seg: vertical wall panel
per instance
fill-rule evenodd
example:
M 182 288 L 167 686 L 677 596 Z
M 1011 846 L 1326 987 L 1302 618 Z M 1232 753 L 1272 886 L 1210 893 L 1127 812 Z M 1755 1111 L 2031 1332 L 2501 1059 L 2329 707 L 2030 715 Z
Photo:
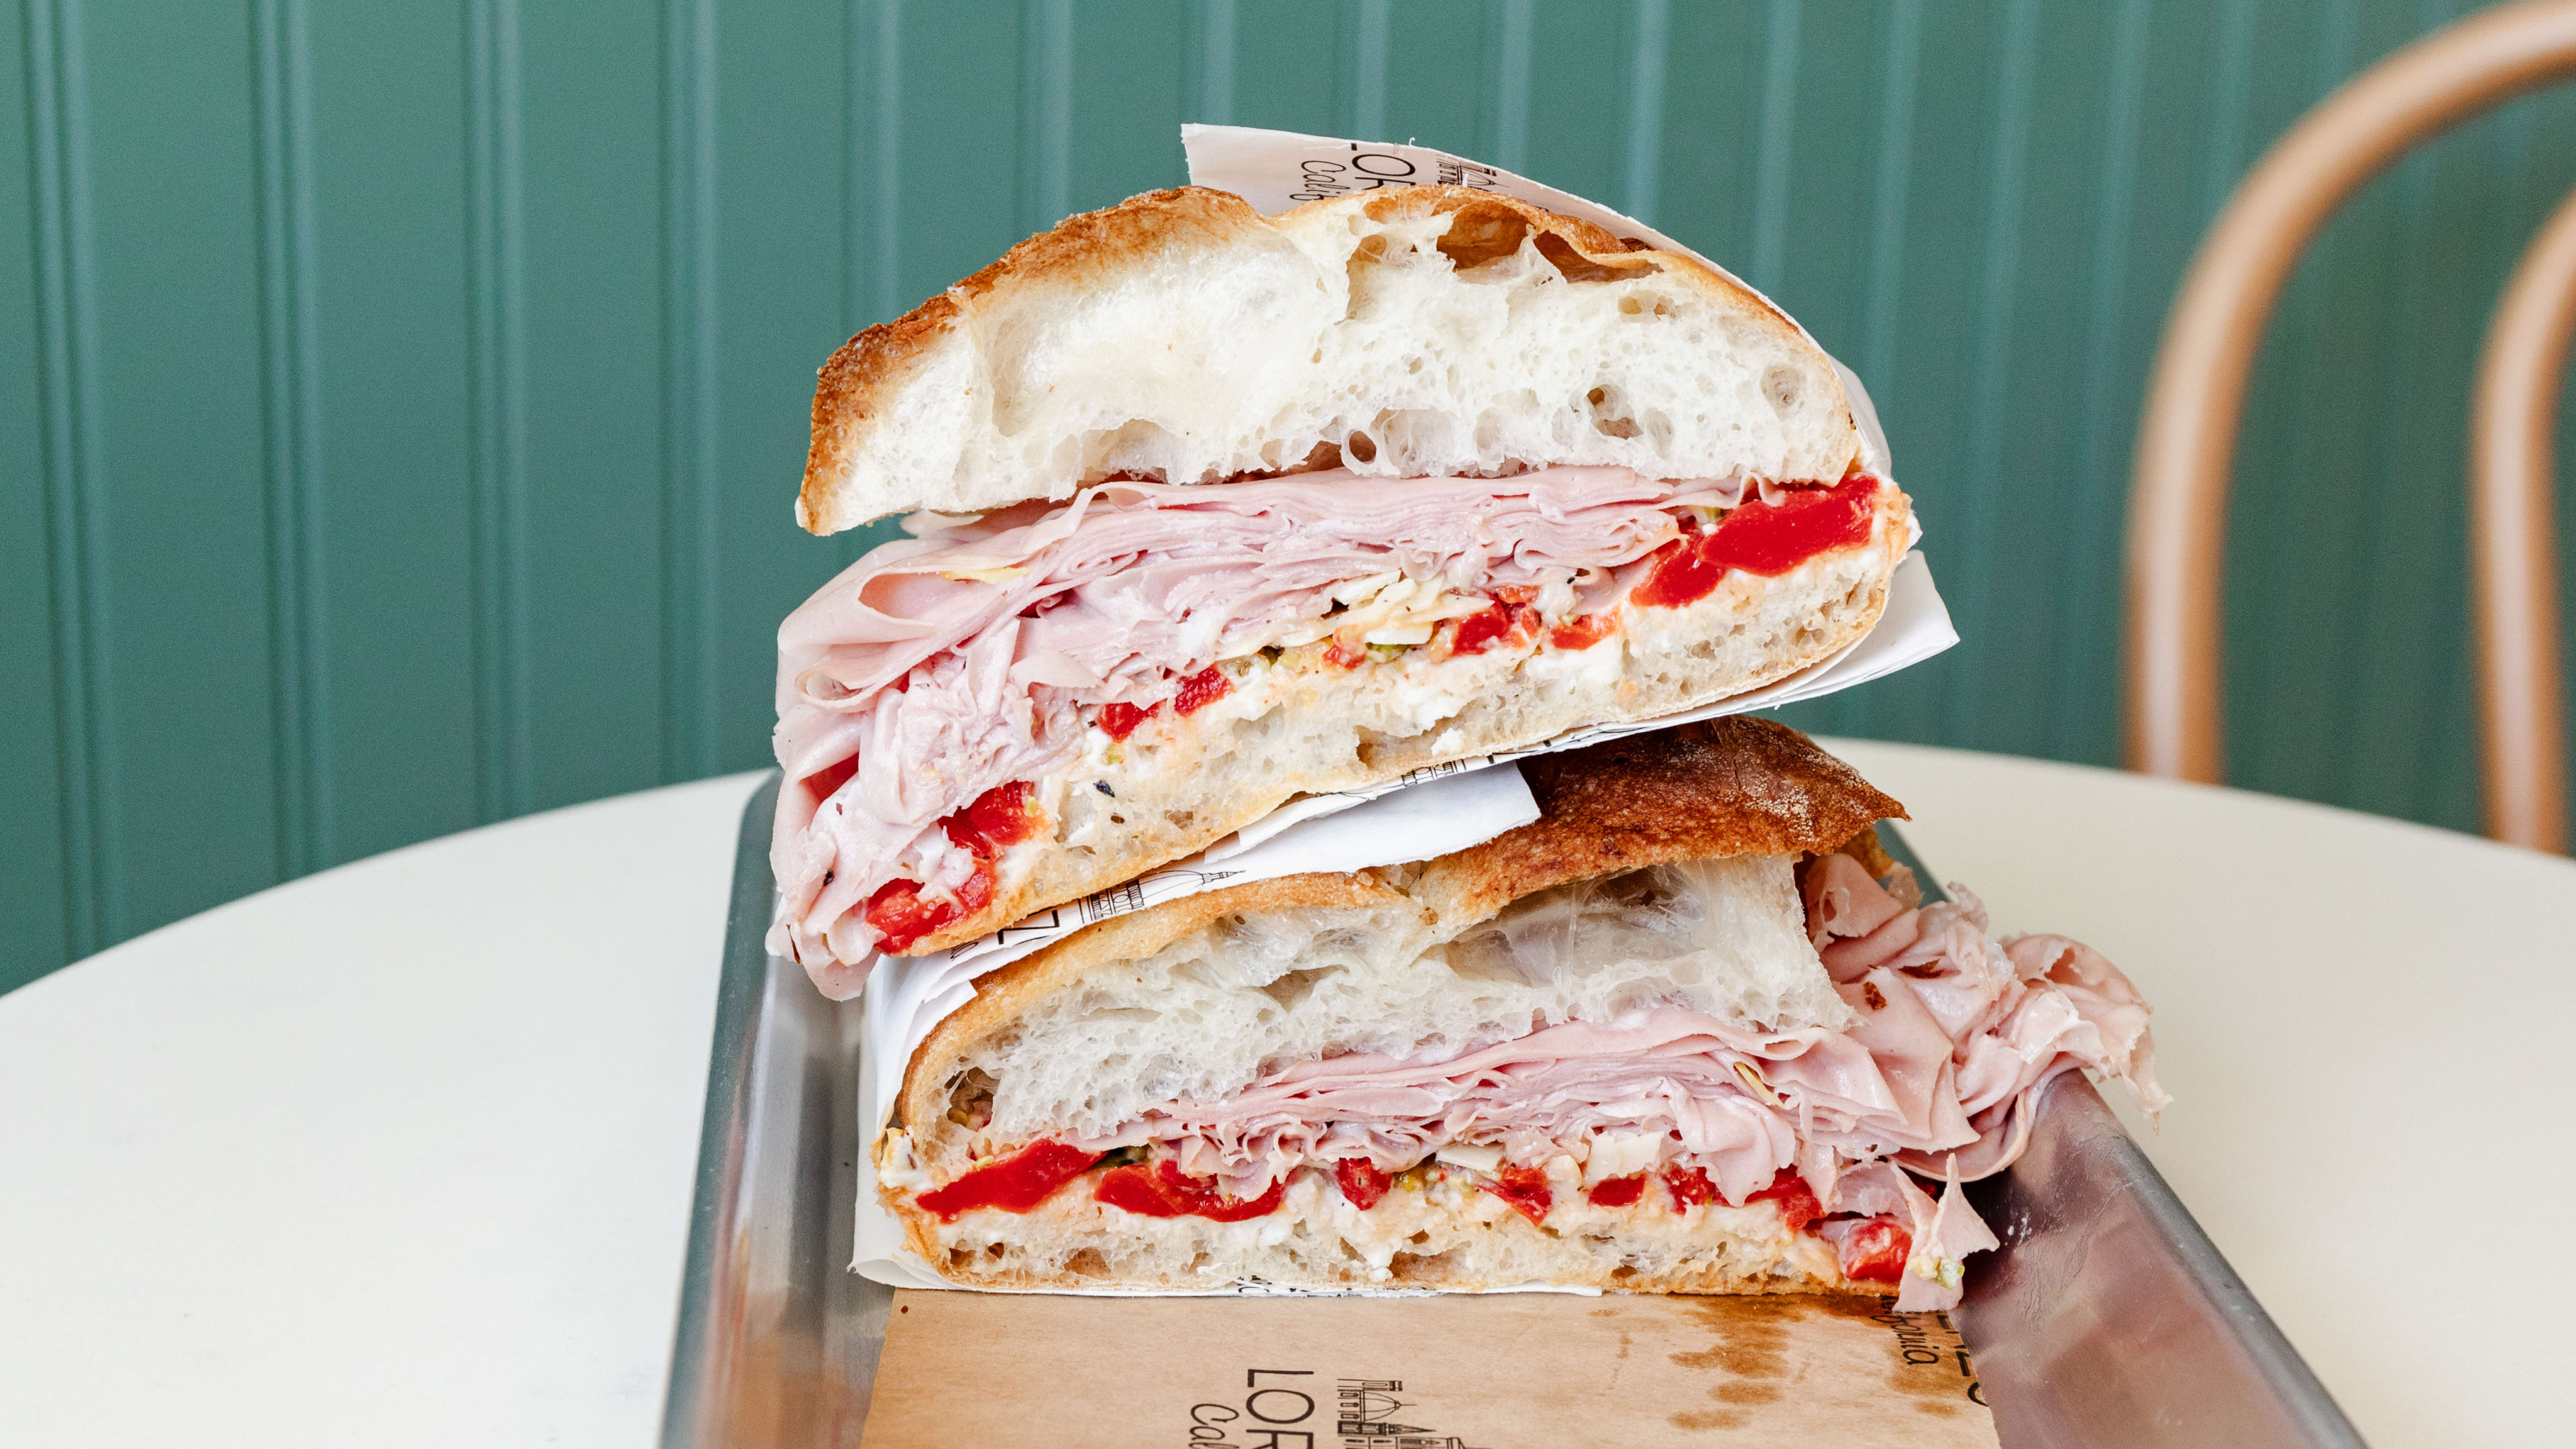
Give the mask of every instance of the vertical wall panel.
M 1350 53 L 1365 16 L 1363 0 L 1276 0 L 1272 3 L 1240 3 L 1232 5 L 1235 61 L 1232 80 L 1233 124 L 1349 136 L 1345 76 L 1350 67 Z
M 1068 17 L 1066 90 L 1066 209 L 1075 211 L 1097 209 L 1144 191 L 1178 184 L 1185 172 L 1177 130 L 1182 122 L 1203 119 L 1191 110 L 1191 75 L 1202 62 L 1184 0 L 1096 0 L 1073 7 Z
M 1752 234 L 1751 192 L 1763 102 L 1761 78 L 1763 19 L 1760 5 L 1684 5 L 1672 10 L 1663 74 L 1664 113 L 1654 215 L 1641 218 L 1719 261 L 1741 269 Z
M 41 266 L 37 257 L 26 28 L 13 13 L 0 36 L 0 248 L 0 406 L 0 630 L 0 993 L 33 978 L 73 954 L 58 729 L 52 569 L 47 556 L 48 478 L 38 288 Z
M 1392 7 L 1386 21 L 1386 60 L 1403 81 L 1386 89 L 1382 132 L 1366 139 L 1410 140 L 1501 163 L 1502 131 L 1507 112 L 1525 121 L 1526 104 L 1506 104 L 1506 92 L 1525 103 L 1528 81 L 1526 10 L 1472 0 L 1424 0 Z M 1335 116 L 1322 112 L 1304 118 L 1294 129 L 1341 135 Z M 1516 51 L 1504 45 L 1505 30 L 1516 24 L 1524 42 Z
M 88 314 L 74 323 L 94 335 L 86 469 L 96 566 L 89 645 L 96 650 L 101 894 L 107 931 L 120 938 L 273 882 L 280 873 L 268 595 L 258 211 L 255 187 L 252 28 L 239 8 L 157 2 L 92 14 L 64 5 L 68 189 L 88 231 Z
M 897 202 L 898 304 L 909 308 L 987 263 L 1025 236 L 1017 198 L 1022 36 L 1020 6 L 996 0 L 962 0 L 955 4 L 930 5 L 906 0 L 898 34 L 904 83 L 899 108 L 902 142 Z
M 720 6 L 717 51 L 716 393 L 718 666 L 715 672 L 716 769 L 742 769 L 765 762 L 774 715 L 775 633 L 779 620 L 838 569 L 838 548 L 795 527 L 792 507 L 802 470 L 815 369 L 843 339 L 842 189 L 848 170 L 841 152 L 844 15 L 827 0 L 764 0 Z
M 2012 126 L 2020 154 L 1998 159 L 1997 174 L 2020 173 L 2008 197 L 1996 197 L 1981 304 L 1985 314 L 1971 441 L 1972 491 L 1983 513 L 1972 526 L 1984 564 L 1964 582 L 1981 616 L 1981 650 L 1949 701 L 1952 732 L 1968 729 L 2014 753 L 2046 753 L 2052 741 L 2057 665 L 2055 613 L 2077 567 L 2064 529 L 2086 498 L 2125 495 L 2119 476 L 2083 476 L 2068 466 L 2081 453 L 2085 395 L 2083 318 L 2096 258 L 2093 248 L 2068 244 L 2097 211 L 2114 10 L 2109 7 L 2043 7 L 2027 1 L 2008 9 L 2008 27 L 2028 27 L 2008 48 L 2021 72 L 2010 83 L 2024 112 Z
M 814 369 L 854 329 L 898 315 L 1060 215 L 1182 179 L 1176 123 L 1199 119 L 1424 142 L 1481 156 L 1633 210 L 1768 288 L 1871 385 L 1967 643 L 1927 667 L 1793 713 L 1809 726 L 2106 761 L 2117 757 L 2120 550 L 2130 441 L 2165 307 L 2209 217 L 2268 142 L 2335 84 L 2462 7 L 2450 0 L 1627 0 L 1580 8 L 1517 0 L 620 0 L 570 10 L 510 0 L 21 2 L 0 54 L 0 219 L 18 268 L 0 293 L 0 847 L 0 984 L 272 880 L 473 822 L 764 759 L 776 620 L 888 527 L 814 541 L 791 524 Z M 2461 826 L 2476 821 L 2462 564 L 2461 453 L 2470 365 L 2497 288 L 2535 223 L 2576 179 L 2576 87 L 2478 121 L 2364 190 L 2300 269 L 2266 342 L 2247 415 L 2230 542 L 2230 744 L 2238 783 Z
M 662 764 L 661 522 L 653 485 L 661 463 L 660 53 L 653 0 L 623 0 L 616 5 L 523 6 L 518 17 L 520 219 L 520 385 L 524 389 L 523 520 L 525 711 L 531 723 L 522 786 L 526 808 L 545 808 L 660 783 Z
M 321 752 L 329 856 L 349 859 L 523 810 L 525 711 L 516 704 L 523 672 L 497 652 L 526 635 L 522 593 L 495 576 L 516 553 L 522 473 L 511 432 L 517 408 L 503 391 L 518 373 L 502 352 L 513 345 L 518 312 L 500 300 L 515 284 L 495 239 L 476 247 L 474 216 L 492 217 L 506 180 L 469 158 L 470 111 L 495 83 L 498 44 L 486 5 L 481 45 L 470 46 L 465 6 L 423 0 L 355 7 L 312 5 L 306 71 L 287 83 L 309 91 L 310 119 L 287 139 L 288 190 L 310 197 L 312 257 L 302 258 L 313 345 L 293 351 L 300 375 L 287 380 L 318 405 L 318 477 L 307 480 L 321 561 L 298 579 L 318 621 L 328 707 Z

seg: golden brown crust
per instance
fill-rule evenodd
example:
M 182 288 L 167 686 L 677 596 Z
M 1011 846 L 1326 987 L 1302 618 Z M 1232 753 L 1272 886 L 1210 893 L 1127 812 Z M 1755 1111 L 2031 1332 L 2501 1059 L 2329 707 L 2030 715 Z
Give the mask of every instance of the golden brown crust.
M 1739 715 L 1643 733 L 1583 749 L 1525 759 L 1520 766 L 1543 813 L 1539 820 L 1432 863 L 1411 891 L 1434 910 L 1447 930 L 1461 929 L 1521 897 L 1561 884 L 1675 860 L 1828 851 L 1879 818 L 1905 818 L 1903 807 L 1795 730 L 1772 720 Z
M 1187 186 L 1144 193 L 1099 211 L 1077 214 L 1016 245 L 998 259 L 901 317 L 866 329 L 841 346 L 820 370 L 812 408 L 809 450 L 797 507 L 799 525 L 821 535 L 869 520 L 837 516 L 828 499 L 834 482 L 846 473 L 854 443 L 971 303 L 993 291 L 1099 278 L 1122 265 L 1179 248 L 1217 250 L 1267 228 L 1286 229 L 1307 213 L 1352 205 L 1355 197 L 1313 201 L 1276 217 L 1264 217 L 1241 197 L 1211 187 Z M 1369 217 L 1381 220 L 1416 214 L 1456 214 L 1454 238 L 1440 247 L 1461 269 L 1510 251 L 1532 230 L 1542 254 L 1572 281 L 1622 278 L 1648 271 L 1671 273 L 1810 353 L 1816 348 L 1780 308 L 1698 260 L 1621 238 L 1590 222 L 1489 191 L 1449 186 L 1409 186 L 1373 191 L 1362 204 Z
M 1013 1022 L 1035 1001 L 1095 970 L 1148 957 L 1186 935 L 1228 915 L 1319 908 L 1359 909 L 1410 905 L 1405 896 L 1364 874 L 1315 873 L 1268 879 L 1189 896 L 1093 925 L 976 979 L 973 999 L 941 1021 L 915 1052 L 907 1068 L 895 1118 L 897 1124 L 937 1121 L 945 1106 L 939 1100 L 950 1068 L 963 1061 L 975 1043 Z
M 922 360 L 923 351 L 949 330 L 969 302 L 998 289 L 1046 279 L 1082 276 L 1180 244 L 1220 246 L 1264 221 L 1242 197 L 1205 187 L 1180 187 L 1139 194 L 1107 209 L 1075 215 L 1011 248 L 1005 255 L 899 318 L 867 328 L 839 348 L 820 371 L 813 405 L 809 454 L 798 502 L 798 523 L 817 535 L 835 531 L 825 520 L 828 481 L 843 473 L 857 435 Z

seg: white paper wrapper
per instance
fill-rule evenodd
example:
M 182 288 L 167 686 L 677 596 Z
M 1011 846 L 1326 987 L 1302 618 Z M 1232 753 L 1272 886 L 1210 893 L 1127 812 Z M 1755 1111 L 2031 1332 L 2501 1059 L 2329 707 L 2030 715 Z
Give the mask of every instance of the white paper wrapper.
M 940 1021 L 974 997 L 974 979 L 1089 924 L 1210 889 L 1296 873 L 1352 870 L 1431 858 L 1471 846 L 1537 818 L 1536 805 L 1512 761 L 1653 730 L 1815 698 L 1876 679 L 1942 652 L 1959 641 L 1921 552 L 1909 552 L 1894 575 L 1885 612 L 1870 633 L 1830 658 L 1763 688 L 1656 720 L 1578 728 L 1536 746 L 1440 765 L 1374 787 L 1299 798 L 1189 860 L 930 957 L 878 957 L 868 977 L 860 1118 L 868 1145 L 883 1128 L 913 1053 Z M 1696 258 L 1699 254 L 1624 216 L 1580 198 L 1431 148 L 1372 144 L 1245 128 L 1183 127 L 1193 181 L 1238 193 L 1266 212 L 1365 187 L 1432 181 L 1496 190 Z M 878 1202 L 871 1150 L 862 1147 L 853 1269 L 870 1279 L 903 1287 L 953 1288 L 904 1246 L 900 1225 Z M 1871 404 L 1856 377 L 1842 373 L 1864 443 L 1864 465 L 1892 479 L 1892 461 Z

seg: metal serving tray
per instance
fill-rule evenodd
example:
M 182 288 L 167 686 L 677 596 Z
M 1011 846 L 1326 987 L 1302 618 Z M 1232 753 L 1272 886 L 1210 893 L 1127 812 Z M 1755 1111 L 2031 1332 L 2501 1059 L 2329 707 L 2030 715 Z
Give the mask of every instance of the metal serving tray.
M 767 845 L 776 776 L 749 801 L 741 828 L 677 1334 L 662 1430 L 663 1449 L 857 1446 L 894 1292 L 847 1271 L 854 1213 L 860 1004 L 824 1001 L 794 964 L 768 955 L 762 943 L 773 905 Z M 2081 1075 L 2065 1074 L 2047 1090 L 2029 1151 L 2011 1170 L 1970 1190 L 2005 1245 L 1973 1261 L 1960 1317 L 2005 1446 L 2358 1446 L 2363 1442 L 2308 1368 Z M 1935 878 L 1883 827 L 1882 839 L 1928 885 Z

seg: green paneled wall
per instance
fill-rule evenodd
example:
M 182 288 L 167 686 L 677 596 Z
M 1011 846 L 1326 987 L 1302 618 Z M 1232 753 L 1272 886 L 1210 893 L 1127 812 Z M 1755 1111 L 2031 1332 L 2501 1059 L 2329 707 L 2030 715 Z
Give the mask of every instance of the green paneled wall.
M 0 989 L 175 917 L 328 864 L 512 814 L 763 762 L 774 622 L 866 541 L 809 539 L 789 519 L 814 368 L 853 329 L 898 313 L 1060 214 L 1180 180 L 1183 118 L 1423 140 L 1603 197 L 1729 261 L 1783 301 L 1871 384 L 1967 643 L 1939 663 L 1802 711 L 1807 726 L 2104 762 L 2116 757 L 2119 552 L 2128 445 L 2162 311 L 2204 223 L 2259 150 L 2322 93 L 2452 11 L 2424 0 L 1658 0 L 1575 4 L 1449 0 L 666 0 L 523 6 L 516 0 L 20 0 L 0 46 L 0 598 Z M 2429 148 L 2359 199 L 2310 259 L 2267 346 L 2244 451 L 2231 561 L 2231 747 L 2239 783 L 2462 827 L 2474 824 L 2458 494 L 2468 366 L 2500 280 L 2530 229 L 2576 176 L 2576 98 L 2527 100 Z

